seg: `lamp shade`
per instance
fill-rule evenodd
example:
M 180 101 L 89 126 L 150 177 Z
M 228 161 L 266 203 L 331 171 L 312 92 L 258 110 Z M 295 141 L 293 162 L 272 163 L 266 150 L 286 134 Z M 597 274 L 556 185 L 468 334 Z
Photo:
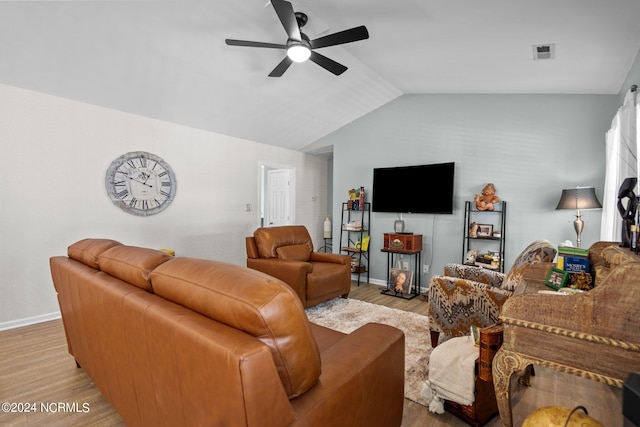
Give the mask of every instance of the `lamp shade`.
M 597 198 L 594 187 L 574 187 L 576 188 L 563 189 L 561 197 L 556 209 L 571 209 L 576 210 L 599 209 L 603 207 Z

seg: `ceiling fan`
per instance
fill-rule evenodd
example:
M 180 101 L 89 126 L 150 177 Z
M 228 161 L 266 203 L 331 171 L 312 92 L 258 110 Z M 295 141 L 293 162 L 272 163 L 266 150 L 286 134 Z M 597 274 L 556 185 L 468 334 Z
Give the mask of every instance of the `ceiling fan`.
M 352 42 L 366 39 L 370 36 L 365 26 L 361 26 L 331 34 L 311 40 L 299 30 L 307 23 L 308 16 L 301 12 L 294 13 L 291 2 L 283 0 L 270 0 L 288 36 L 287 44 L 281 44 L 231 39 L 225 39 L 227 45 L 237 46 L 282 49 L 287 51 L 287 55 L 273 70 L 268 76 L 273 77 L 281 77 L 293 62 L 303 62 L 308 59 L 336 75 L 341 75 L 348 67 L 314 51 L 317 49 Z

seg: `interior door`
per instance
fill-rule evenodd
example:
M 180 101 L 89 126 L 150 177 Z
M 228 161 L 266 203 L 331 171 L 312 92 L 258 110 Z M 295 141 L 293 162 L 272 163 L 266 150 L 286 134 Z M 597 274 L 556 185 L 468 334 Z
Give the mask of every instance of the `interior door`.
M 266 202 L 266 226 L 270 227 L 275 226 L 288 225 L 292 224 L 292 219 L 290 213 L 290 199 L 291 171 L 287 169 L 273 169 L 267 171 Z

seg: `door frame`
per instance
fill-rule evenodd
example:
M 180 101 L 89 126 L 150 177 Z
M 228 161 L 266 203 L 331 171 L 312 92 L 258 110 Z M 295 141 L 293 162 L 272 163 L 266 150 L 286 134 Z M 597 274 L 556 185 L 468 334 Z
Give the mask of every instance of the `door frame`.
M 270 163 L 260 162 L 259 167 L 259 175 L 260 179 L 259 188 L 259 207 L 260 213 L 259 217 L 260 227 L 268 227 L 265 216 L 266 210 L 266 200 L 269 189 L 267 187 L 267 171 L 272 170 L 284 170 L 288 171 L 290 176 L 289 195 L 289 212 L 290 224 L 295 224 L 296 178 L 296 168 L 289 165 L 281 165 Z

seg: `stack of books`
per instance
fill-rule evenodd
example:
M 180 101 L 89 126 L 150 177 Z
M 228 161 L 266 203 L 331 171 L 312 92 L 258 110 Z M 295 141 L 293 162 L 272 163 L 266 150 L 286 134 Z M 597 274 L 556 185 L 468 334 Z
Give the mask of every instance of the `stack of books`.
M 591 284 L 591 277 L 589 255 L 589 250 L 586 249 L 562 246 L 559 246 L 556 267 L 568 273 L 569 275 L 566 286 L 576 287 L 575 285 L 580 284 L 579 289 L 585 281 Z
M 492 253 L 488 253 L 486 254 L 482 254 L 477 256 L 475 262 L 475 266 L 478 266 L 494 270 L 500 269 L 500 255 Z
M 560 246 L 558 247 L 557 268 L 561 269 L 570 273 L 583 271 L 588 273 L 590 269 L 589 254 L 589 249 Z

